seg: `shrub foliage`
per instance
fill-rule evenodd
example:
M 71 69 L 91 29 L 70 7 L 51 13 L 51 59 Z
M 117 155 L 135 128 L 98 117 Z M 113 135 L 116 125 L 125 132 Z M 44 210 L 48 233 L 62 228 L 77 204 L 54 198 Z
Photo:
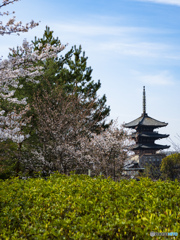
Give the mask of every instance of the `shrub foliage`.
M 0 208 L 1 212 L 0 217 L 0 239 L 38 239 L 36 240 L 47 239 L 88 239 L 92 240 L 99 239 L 131 239 L 151 239 L 150 232 L 176 232 L 180 233 L 180 187 L 178 181 L 173 182 L 169 181 L 165 182 L 159 180 L 154 182 L 147 178 L 143 178 L 139 181 L 131 180 L 122 180 L 119 182 L 114 182 L 111 178 L 105 179 L 102 177 L 92 178 L 85 175 L 66 175 L 54 174 L 45 180 L 41 178 L 22 180 L 15 178 L 1 181 L 0 188 Z M 159 239 L 154 237 L 153 239 Z
M 168 156 L 163 159 L 161 165 L 161 169 L 162 175 L 164 179 L 174 180 L 176 179 L 180 180 L 180 153 L 174 153 L 176 154 L 172 154 Z

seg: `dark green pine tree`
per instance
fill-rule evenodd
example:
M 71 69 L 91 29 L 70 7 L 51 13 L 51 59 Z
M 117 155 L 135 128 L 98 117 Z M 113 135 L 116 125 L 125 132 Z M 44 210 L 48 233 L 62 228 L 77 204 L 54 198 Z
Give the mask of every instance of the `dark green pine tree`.
M 41 95 L 45 89 L 50 95 L 52 91 L 58 86 L 63 89 L 65 94 L 72 93 L 75 89 L 77 95 L 81 94 L 85 101 L 83 101 L 87 104 L 97 97 L 97 93 L 101 86 L 100 79 L 96 84 L 92 78 L 92 68 L 87 66 L 87 58 L 80 45 L 78 49 L 75 45 L 63 56 L 61 55 L 56 58 L 47 59 L 46 61 L 37 63 L 43 66 L 45 70 L 43 75 L 35 79 L 40 81 L 38 84 L 31 83 L 26 81 L 26 79 L 20 79 L 20 84 L 22 84 L 24 88 L 16 90 L 15 97 L 21 98 L 28 97 L 27 100 L 31 108 L 27 116 L 33 116 L 32 121 L 32 127 L 30 131 L 30 135 L 34 136 L 36 129 L 36 115 L 33 109 L 32 105 L 33 101 L 33 97 L 37 92 Z M 110 107 L 106 105 L 106 97 L 104 94 L 102 97 L 97 99 L 96 103 L 93 104 L 92 109 L 92 114 L 89 119 L 89 121 L 95 121 L 93 127 L 90 131 L 98 133 L 108 128 L 111 124 L 112 120 L 106 124 L 106 120 L 110 113 Z M 41 51 L 44 46 L 48 43 L 52 45 L 56 45 L 60 44 L 60 40 L 53 37 L 53 31 L 50 31 L 50 28 L 46 26 L 46 29 L 42 38 L 35 37 L 35 40 L 31 42 L 34 44 L 34 50 L 38 50 Z
M 79 94 L 82 94 L 87 104 L 94 99 L 97 98 L 97 93 L 101 86 L 100 79 L 96 84 L 92 78 L 92 68 L 87 66 L 87 61 L 88 57 L 85 56 L 85 52 L 81 52 L 83 51 L 80 45 L 78 49 L 75 45 L 65 55 L 55 59 L 49 59 L 44 63 L 45 71 L 44 75 L 41 78 L 40 83 L 41 89 L 49 89 L 47 86 L 47 79 L 51 86 L 58 85 L 64 89 L 65 93 L 72 93 L 75 87 L 77 96 Z M 92 131 L 97 133 L 108 128 L 112 122 L 106 123 L 106 119 L 110 113 L 110 107 L 105 105 L 107 100 L 105 94 L 92 106 L 92 115 L 89 121 L 94 121 L 95 123 Z M 44 33 L 43 38 L 39 39 L 35 38 L 33 42 L 35 50 L 39 50 L 48 43 L 55 46 L 60 43 L 59 39 L 53 37 L 53 31 L 50 31 L 50 28 L 46 26 L 46 29 Z M 39 43 L 41 43 L 41 48 L 39 48 Z

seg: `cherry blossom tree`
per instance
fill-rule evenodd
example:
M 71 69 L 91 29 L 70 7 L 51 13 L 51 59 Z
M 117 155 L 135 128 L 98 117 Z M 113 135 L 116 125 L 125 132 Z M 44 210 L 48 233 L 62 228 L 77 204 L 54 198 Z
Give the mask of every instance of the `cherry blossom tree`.
M 81 149 L 81 142 L 85 141 L 89 141 L 91 134 L 90 130 L 95 123 L 92 119 L 92 107 L 96 99 L 90 103 L 85 105 L 84 102 L 85 101 L 81 95 L 77 95 L 74 90 L 72 93 L 65 94 L 63 90 L 58 86 L 49 94 L 45 90 L 43 96 L 39 96 L 39 94 L 35 95 L 34 108 L 38 118 L 37 134 L 42 145 L 42 149 L 40 151 L 41 154 L 37 153 L 37 160 L 39 155 L 41 155 L 40 162 L 39 166 L 52 171 L 57 170 L 62 173 L 66 174 L 71 171 L 76 170 L 80 165 L 84 168 L 88 169 L 89 163 L 80 158 L 79 157 Z
M 13 49 L 11 49 L 13 56 L 9 56 L 9 60 L 3 60 L 0 64 L 0 97 L 5 100 L 5 99 L 9 102 L 18 104 L 27 106 L 27 104 L 26 98 L 19 100 L 13 97 L 16 90 L 10 90 L 10 87 L 17 88 L 22 88 L 22 85 L 19 85 L 18 79 L 21 77 L 26 77 L 26 81 L 30 81 L 34 83 L 38 83 L 35 78 L 43 73 L 43 68 L 39 66 L 36 66 L 36 62 L 45 60 L 46 58 L 55 57 L 57 53 L 63 50 L 65 46 L 61 46 L 54 48 L 49 45 L 40 53 L 32 50 L 32 46 L 26 41 L 24 41 L 23 46 L 19 48 L 19 54 Z M 20 142 L 24 139 L 22 135 L 17 134 L 20 130 L 20 122 L 16 120 L 21 119 L 28 109 L 28 106 L 22 110 L 19 114 L 14 112 L 6 114 L 4 110 L 0 111 L 1 118 L 0 139 L 5 140 L 10 138 L 14 141 Z M 10 128 L 2 128 L 2 126 L 10 126 Z M 27 124 L 26 120 L 23 124 Z
M 2 159 L 0 155 L 0 172 L 4 171 L 6 167 L 5 159 L 7 160 L 8 166 L 15 163 L 17 173 L 19 170 L 19 165 L 21 161 L 21 152 L 22 142 L 30 136 L 23 132 L 23 128 L 27 126 L 31 127 L 30 122 L 32 116 L 28 117 L 26 113 L 29 111 L 30 107 L 27 103 L 27 97 L 22 98 L 18 98 L 14 96 L 17 89 L 20 89 L 24 86 L 18 82 L 22 77 L 35 84 L 38 83 L 37 77 L 43 74 L 44 71 L 42 63 L 48 59 L 54 57 L 66 47 L 60 43 L 55 46 L 51 46 L 47 44 L 42 48 L 40 44 L 41 51 L 35 50 L 33 46 L 24 40 L 21 46 L 16 49 L 10 49 L 10 53 L 7 59 L 0 59 L 0 136 L 1 150 L 5 145 L 4 154 L 1 151 Z M 12 4 L 20 0 L 3 0 L 0 4 L 0 16 L 3 17 L 4 22 L 0 20 L 0 36 L 7 35 L 24 33 L 39 25 L 39 23 L 32 21 L 23 25 L 21 21 L 16 21 L 15 12 L 1 11 L 3 7 L 8 7 L 9 4 Z M 15 151 L 13 157 L 9 150 L 5 151 L 11 146 L 13 150 L 17 148 L 16 143 L 18 147 L 17 152 Z M 8 156 L 4 156 L 5 152 L 8 152 Z
M 90 168 L 92 173 L 96 175 L 102 174 L 107 177 L 110 176 L 115 179 L 121 175 L 125 160 L 127 156 L 127 152 L 124 147 L 129 143 L 128 135 L 124 129 L 119 129 L 115 123 L 108 129 L 101 132 L 101 134 L 92 133 L 90 129 L 94 123 L 89 118 L 91 116 L 92 107 L 90 104 L 85 107 L 82 100 L 81 95 L 76 96 L 75 91 L 72 94 L 64 95 L 62 90 L 57 87 L 57 90 L 50 95 L 46 92 L 44 92 L 43 99 L 37 95 L 34 104 L 34 108 L 38 117 L 38 135 L 42 145 L 42 149 L 38 152 L 36 152 L 36 159 L 39 160 L 37 166 L 40 166 L 39 170 L 45 169 L 48 171 L 58 171 L 62 173 L 67 174 L 72 171 L 79 173 L 87 173 Z
M 23 117 L 29 108 L 27 104 L 27 98 L 19 99 L 14 97 L 15 90 L 10 90 L 13 88 L 22 88 L 23 86 L 19 84 L 19 78 L 26 77 L 26 81 L 30 81 L 34 83 L 38 82 L 34 79 L 43 73 L 43 67 L 37 64 L 39 61 L 44 61 L 48 58 L 56 57 L 58 53 L 62 51 L 65 47 L 64 45 L 52 46 L 50 44 L 46 44 L 41 51 L 36 50 L 36 51 L 33 50 L 33 46 L 24 39 L 22 46 L 16 49 L 10 49 L 11 53 L 7 59 L 1 60 L 0 65 L 0 96 L 1 100 L 5 100 L 10 103 L 17 104 L 21 106 L 21 111 L 17 112 L 15 108 L 13 112 L 7 112 L 0 107 L 0 141 L 4 141 L 10 139 L 15 142 L 20 143 L 29 135 L 23 135 L 20 128 L 30 122 L 30 118 L 24 120 Z M 7 23 L 0 22 L 0 35 L 16 33 L 17 35 L 21 32 L 27 32 L 31 28 L 35 27 L 39 24 L 32 21 L 24 25 L 20 22 L 15 22 L 15 16 L 12 16 Z M 3 0 L 0 6 L 0 10 L 3 6 L 4 7 L 19 0 Z M 7 11 L 0 14 L 2 16 L 11 14 Z
M 130 141 L 128 134 L 122 127 L 118 128 L 117 119 L 110 127 L 100 134 L 92 134 L 91 141 L 81 141 L 81 151 L 79 155 L 79 159 L 83 162 L 89 161 L 91 163 L 90 167 L 91 173 L 97 175 L 102 174 L 106 177 L 111 177 L 115 180 L 121 176 L 123 167 L 124 167 L 124 162 L 127 157 L 128 152 L 127 152 L 126 148 Z

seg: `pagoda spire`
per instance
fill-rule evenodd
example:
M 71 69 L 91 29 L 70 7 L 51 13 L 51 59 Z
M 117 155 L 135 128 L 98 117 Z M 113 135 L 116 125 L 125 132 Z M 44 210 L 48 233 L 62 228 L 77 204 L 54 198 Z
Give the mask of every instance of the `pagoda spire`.
M 147 114 L 146 113 L 146 99 L 145 86 L 143 86 L 143 115 Z

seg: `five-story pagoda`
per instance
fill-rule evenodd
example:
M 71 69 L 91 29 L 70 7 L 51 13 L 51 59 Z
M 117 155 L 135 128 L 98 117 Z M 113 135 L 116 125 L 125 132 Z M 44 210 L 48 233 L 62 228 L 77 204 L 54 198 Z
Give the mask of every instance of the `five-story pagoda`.
M 135 144 L 130 147 L 131 150 L 135 152 L 135 154 L 139 156 L 140 159 L 143 155 L 150 156 L 154 155 L 155 156 L 157 155 L 157 151 L 169 148 L 171 146 L 156 144 L 155 142 L 156 140 L 164 138 L 166 138 L 170 135 L 164 134 L 159 134 L 158 132 L 154 131 L 154 129 L 167 126 L 168 124 L 164 122 L 159 121 L 148 116 L 146 112 L 146 100 L 145 87 L 143 87 L 143 111 L 142 115 L 138 118 L 128 123 L 124 124 L 124 127 L 129 128 L 136 130 L 137 131 L 132 134 L 132 138 L 135 140 Z

